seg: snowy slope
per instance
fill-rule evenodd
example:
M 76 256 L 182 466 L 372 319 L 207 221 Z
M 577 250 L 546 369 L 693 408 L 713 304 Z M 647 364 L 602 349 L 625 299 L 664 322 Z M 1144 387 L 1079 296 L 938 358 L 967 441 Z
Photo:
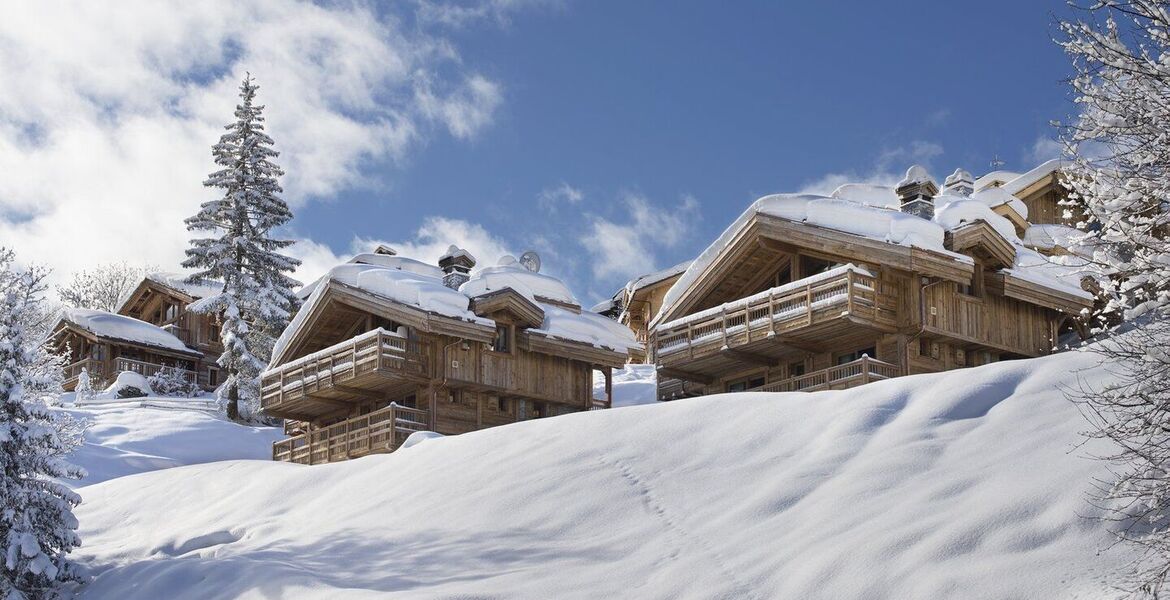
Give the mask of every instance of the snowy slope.
M 86 469 L 89 473 L 84 479 L 64 482 L 75 488 L 137 473 L 180 466 L 241 458 L 262 459 L 271 458 L 271 443 L 284 436 L 280 428 L 243 426 L 226 420 L 213 412 L 198 409 L 208 403 L 202 400 L 167 398 L 137 398 L 132 401 L 112 402 L 80 408 L 59 409 L 91 424 L 85 435 L 85 444 L 68 457 L 69 461 Z M 89 494 L 83 491 L 83 499 Z
M 77 557 L 94 567 L 89 598 L 790 598 L 1112 598 L 1101 581 L 1127 557 L 1118 549 L 1096 555 L 1111 539 L 1085 501 L 1092 477 L 1104 475 L 1104 465 L 1084 457 L 1101 447 L 1076 447 L 1084 421 L 1056 388 L 1081 376 L 1104 377 L 1091 355 L 1067 354 L 934 375 L 901 378 L 842 392 L 725 395 L 557 417 L 424 442 L 396 453 L 318 467 L 239 460 L 165 470 L 116 479 L 84 489 L 85 502 L 78 510 L 84 543 Z

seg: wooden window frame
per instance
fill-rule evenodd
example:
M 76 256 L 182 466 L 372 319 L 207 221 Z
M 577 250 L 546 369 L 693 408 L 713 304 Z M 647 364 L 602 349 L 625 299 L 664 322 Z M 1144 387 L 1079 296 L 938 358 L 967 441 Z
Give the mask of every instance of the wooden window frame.
M 758 372 L 736 378 L 725 382 L 724 387 L 725 393 L 737 393 L 742 392 L 767 384 L 767 372 L 764 370 Z M 731 390 L 731 387 L 742 383 L 745 387 L 741 390 Z M 752 385 L 752 382 L 760 379 L 761 383 L 758 385 Z
M 492 343 L 488 351 L 495 355 L 514 357 L 516 352 L 516 328 L 514 324 L 505 322 L 496 322 L 497 337 Z M 507 331 L 507 348 L 504 350 L 497 349 L 497 344 L 501 327 Z

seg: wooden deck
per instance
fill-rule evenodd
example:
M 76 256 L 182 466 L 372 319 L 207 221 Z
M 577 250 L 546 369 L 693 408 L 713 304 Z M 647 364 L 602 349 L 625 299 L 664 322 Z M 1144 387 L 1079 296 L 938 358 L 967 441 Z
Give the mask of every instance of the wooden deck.
M 861 359 L 798 376 L 772 382 L 744 391 L 751 392 L 807 392 L 853 388 L 868 383 L 898 377 L 904 374 L 898 365 L 863 356 Z M 686 394 L 685 382 L 675 379 L 662 381 L 658 389 L 658 400 L 670 400 L 694 394 Z
M 742 363 L 746 354 L 765 360 L 779 356 L 786 349 L 810 350 L 841 341 L 847 337 L 871 335 L 879 331 L 893 331 L 895 323 L 896 306 L 894 296 L 879 291 L 880 283 L 873 277 L 850 270 L 830 279 L 815 280 L 799 288 L 757 295 L 740 305 L 698 318 L 685 318 L 655 329 L 652 343 L 657 364 L 668 367 L 681 366 L 690 371 L 710 374 Z
M 307 464 L 318 464 L 350 459 L 370 454 L 387 453 L 397 449 L 411 433 L 430 429 L 430 416 L 428 411 L 391 404 L 387 407 L 325 427 L 273 443 L 273 460 Z
M 897 365 L 864 356 L 861 359 L 794 377 L 769 383 L 746 391 L 757 392 L 780 392 L 801 391 L 808 392 L 831 389 L 847 389 L 875 381 L 897 377 L 902 374 L 901 368 Z
M 408 386 L 428 382 L 428 344 L 405 338 L 377 329 L 265 372 L 262 377 L 261 406 L 268 414 L 289 418 L 311 417 L 337 410 L 341 406 L 383 395 L 388 389 L 387 381 L 396 380 Z

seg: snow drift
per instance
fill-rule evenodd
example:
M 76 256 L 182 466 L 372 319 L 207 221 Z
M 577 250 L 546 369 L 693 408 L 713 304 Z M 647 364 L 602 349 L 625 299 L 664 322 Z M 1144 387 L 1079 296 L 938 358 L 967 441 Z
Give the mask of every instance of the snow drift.
M 1077 446 L 1085 422 L 1058 388 L 1081 375 L 1098 381 L 1107 375 L 1091 355 L 1072 353 L 938 374 L 900 378 L 842 392 L 722 395 L 654 405 L 581 413 L 424 441 L 396 453 L 318 467 L 236 460 L 127 476 L 83 489 L 81 559 L 96 576 L 85 591 L 90 598 L 471 598 L 1065 598 L 1110 595 L 1103 578 L 1129 557 L 1116 549 L 1097 555 L 1112 539 L 1085 500 L 1093 477 L 1105 475 L 1104 464 L 1085 458 L 1101 446 Z

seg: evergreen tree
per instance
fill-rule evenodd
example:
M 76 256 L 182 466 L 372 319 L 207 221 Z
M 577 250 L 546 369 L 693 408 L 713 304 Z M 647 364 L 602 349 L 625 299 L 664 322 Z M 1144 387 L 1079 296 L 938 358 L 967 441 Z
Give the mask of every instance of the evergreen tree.
M 84 472 L 60 459 L 71 449 L 69 437 L 60 435 L 55 419 L 44 404 L 44 395 L 60 391 L 61 360 L 45 350 L 40 339 L 31 335 L 29 323 L 38 317 L 37 306 L 44 298 L 46 270 L 36 268 L 20 270 L 15 267 L 13 252 L 0 247 L 0 469 L 3 473 L 0 483 L 0 598 L 52 598 L 56 584 L 78 578 L 66 556 L 80 541 L 76 533 L 78 524 L 71 510 L 81 501 L 79 496 L 51 478 L 80 478 Z
M 300 284 L 287 275 L 301 263 L 279 252 L 294 242 L 270 238 L 271 231 L 292 219 L 291 211 L 279 195 L 283 192 L 277 180 L 284 173 L 273 161 L 279 154 L 273 149 L 274 141 L 264 132 L 263 106 L 255 104 L 257 86 L 249 74 L 240 86 L 241 103 L 236 107 L 235 120 L 211 151 L 220 169 L 210 174 L 204 185 L 222 190 L 222 197 L 203 204 L 199 213 L 185 221 L 189 231 L 213 232 L 215 237 L 192 239 L 183 267 L 199 269 L 189 280 L 200 284 L 214 279 L 223 282 L 222 292 L 193 304 L 190 309 L 222 316 L 221 339 L 225 349 L 218 362 L 228 375 L 217 392 L 231 419 L 254 417 L 259 405 L 259 375 L 267 363 L 276 337 L 286 326 L 299 301 L 293 289 Z

